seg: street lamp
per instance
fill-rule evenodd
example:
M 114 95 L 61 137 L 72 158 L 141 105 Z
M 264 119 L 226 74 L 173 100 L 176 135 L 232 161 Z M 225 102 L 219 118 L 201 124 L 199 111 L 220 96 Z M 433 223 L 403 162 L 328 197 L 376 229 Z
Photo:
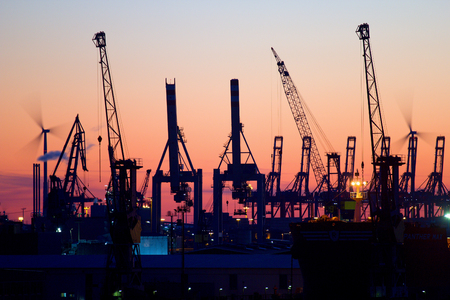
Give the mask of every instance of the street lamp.
M 173 211 L 168 211 L 167 214 L 171 219 L 170 236 L 170 254 L 173 254 L 173 218 L 175 214 L 173 213 L 171 212 Z

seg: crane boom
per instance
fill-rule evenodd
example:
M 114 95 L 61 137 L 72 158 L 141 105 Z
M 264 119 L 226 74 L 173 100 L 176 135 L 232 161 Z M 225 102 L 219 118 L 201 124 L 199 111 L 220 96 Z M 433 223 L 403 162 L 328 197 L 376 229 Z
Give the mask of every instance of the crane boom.
M 367 95 L 369 110 L 372 153 L 372 160 L 374 167 L 377 157 L 383 155 L 383 149 L 387 149 L 383 125 L 380 105 L 374 68 L 370 44 L 369 24 L 365 23 L 358 26 L 356 32 L 359 38 L 363 43 L 363 48 L 364 54 L 363 54 L 365 65 L 365 74 Z M 378 149 L 382 149 L 381 153 L 377 153 Z
M 117 160 L 123 160 L 125 159 L 123 147 L 121 138 L 119 122 L 116 107 L 112 82 L 108 59 L 106 49 L 106 38 L 104 32 L 99 32 L 94 35 L 93 41 L 97 48 L 99 48 L 100 54 L 100 60 L 103 82 L 103 88 L 105 104 L 108 132 L 108 139 L 109 143 L 108 147 L 108 151 L 110 155 L 110 161 L 113 162 Z
M 317 184 L 320 185 L 327 173 L 321 158 L 315 141 L 304 110 L 302 104 L 303 100 L 299 94 L 294 84 L 284 63 L 277 54 L 275 50 L 271 48 L 276 60 L 284 90 L 296 124 L 302 139 L 307 136 L 311 137 L 311 145 L 310 159 L 311 165 L 315 178 Z

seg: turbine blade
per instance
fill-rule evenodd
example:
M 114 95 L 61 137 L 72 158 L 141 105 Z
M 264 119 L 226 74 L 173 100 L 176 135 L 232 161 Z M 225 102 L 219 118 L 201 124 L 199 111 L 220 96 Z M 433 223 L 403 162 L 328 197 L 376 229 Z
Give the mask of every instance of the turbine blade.
M 68 134 L 69 134 L 70 128 L 68 125 L 70 123 L 65 123 L 63 124 L 57 125 L 49 128 L 51 134 L 61 139 L 65 139 Z
M 24 146 L 17 151 L 16 154 L 22 158 L 27 158 L 25 159 L 32 158 L 33 160 L 37 157 L 38 150 L 42 136 L 43 135 L 39 134 L 34 139 L 29 142 Z
M 27 113 L 33 120 L 41 129 L 44 129 L 43 121 L 42 116 L 42 112 L 41 101 L 39 96 L 34 96 L 32 100 L 31 98 L 25 100 L 21 103 L 23 108 Z
M 409 134 L 399 139 L 392 143 L 391 142 L 391 147 L 395 154 L 396 153 L 400 153 L 404 147 L 406 143 L 409 138 Z M 392 151 L 391 152 L 392 154 Z
M 438 136 L 434 133 L 428 132 L 417 132 L 416 135 L 418 138 L 424 141 L 428 144 L 433 147 L 435 147 L 436 143 L 436 136 Z
M 410 131 L 411 133 L 412 129 L 412 123 L 413 103 L 413 92 L 408 90 L 408 91 L 403 92 L 399 97 L 395 97 L 397 98 L 397 103 L 401 112 Z

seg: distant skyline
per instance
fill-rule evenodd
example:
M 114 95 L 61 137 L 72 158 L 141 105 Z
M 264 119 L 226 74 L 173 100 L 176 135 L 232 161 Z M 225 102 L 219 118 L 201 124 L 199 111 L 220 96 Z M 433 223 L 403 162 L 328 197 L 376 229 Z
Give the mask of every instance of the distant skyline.
M 26 207 L 28 224 L 32 207 L 32 165 L 42 153 L 42 141 L 35 150 L 26 146 L 42 132 L 27 112 L 41 110 L 44 127 L 58 126 L 58 137 L 49 133 L 48 151 L 61 151 L 77 113 L 86 132 L 88 173 L 79 176 L 97 197 L 102 198 L 109 176 L 106 129 L 98 50 L 91 40 L 96 31 L 104 31 L 116 98 L 129 157 L 142 158 L 144 166 L 138 173 L 138 187 L 142 183 L 146 169 L 156 170 L 167 139 L 165 79 L 176 80 L 178 125 L 184 128 L 188 150 L 195 168 L 203 169 L 204 209 L 208 210 L 212 200 L 212 173 L 220 161 L 219 156 L 231 130 L 229 79 L 238 78 L 240 85 L 240 111 L 245 135 L 261 172 L 269 173 L 274 135 L 282 135 L 284 139 L 282 176 L 282 189 L 288 185 L 300 168 L 301 140 L 283 91 L 273 55 L 270 48 L 274 48 L 285 63 L 297 88 L 336 151 L 344 158 L 347 136 L 356 136 L 356 168 L 360 169 L 361 161 L 365 162 L 365 179 L 371 178 L 370 144 L 361 43 L 354 31 L 360 23 L 370 24 L 372 51 L 387 134 L 392 138 L 392 153 L 407 155 L 407 144 L 395 143 L 409 132 L 402 113 L 404 106 L 412 108 L 413 130 L 431 133 L 431 143 L 419 138 L 416 186 L 424 182 L 433 169 L 435 140 L 438 135 L 449 136 L 450 122 L 447 117 L 450 106 L 450 60 L 447 53 L 450 48 L 450 1 L 379 1 L 375 2 L 343 1 L 290 1 L 282 3 L 274 1 L 228 1 L 224 2 L 136 1 L 129 3 L 118 1 L 80 1 L 74 2 L 48 1 L 3 1 L 0 5 L 0 37 L 2 41 L 0 60 L 0 92 L 1 104 L 0 209 L 16 220 Z M 169 186 L 163 185 L 164 194 L 162 215 L 175 207 L 175 202 L 168 195 Z M 450 187 L 450 164 L 444 159 L 444 183 Z M 225 195 L 224 202 L 229 200 L 229 212 L 233 212 L 234 200 Z M 102 135 L 100 171 L 98 135 Z M 324 162 L 327 149 L 318 144 Z M 48 162 L 50 175 L 56 165 L 54 160 Z M 151 184 L 146 195 L 151 197 Z M 309 185 L 316 186 L 312 177 Z

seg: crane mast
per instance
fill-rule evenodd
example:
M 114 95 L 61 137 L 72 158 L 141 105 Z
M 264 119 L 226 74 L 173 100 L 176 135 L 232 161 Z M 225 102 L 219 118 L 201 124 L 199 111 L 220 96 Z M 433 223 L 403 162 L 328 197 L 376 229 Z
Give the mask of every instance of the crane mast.
M 284 63 L 273 48 L 271 48 L 276 60 L 284 90 L 296 124 L 302 139 L 307 136 L 311 137 L 311 145 L 310 159 L 311 165 L 315 178 L 317 184 L 320 185 L 327 173 L 322 161 L 315 141 L 313 137 L 311 129 L 307 120 L 305 112 L 302 105 L 303 100 L 299 94 L 294 84 Z

